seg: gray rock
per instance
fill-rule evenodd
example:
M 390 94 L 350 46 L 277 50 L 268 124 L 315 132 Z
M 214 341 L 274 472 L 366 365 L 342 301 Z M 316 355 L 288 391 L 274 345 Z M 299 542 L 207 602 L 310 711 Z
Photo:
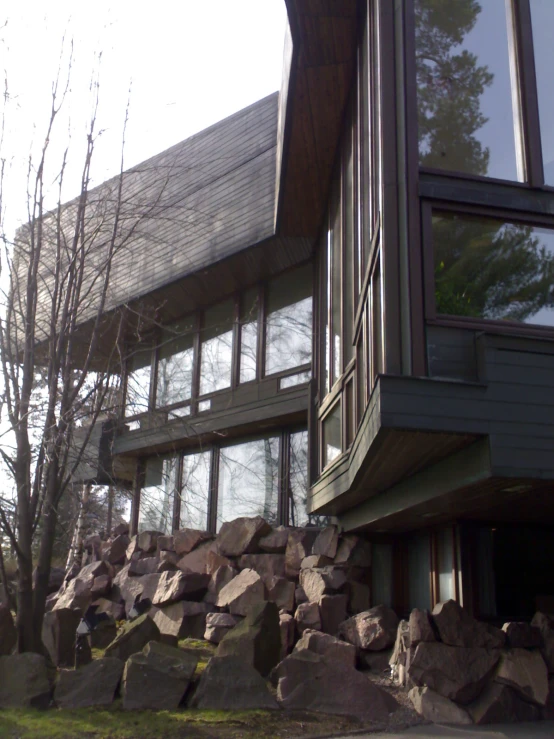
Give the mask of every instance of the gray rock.
M 96 599 L 102 597 L 106 595 L 110 592 L 112 583 L 111 579 L 109 575 L 100 575 L 94 579 L 91 589 L 90 593 L 92 599 Z
M 254 571 L 249 569 L 245 569 L 225 586 L 223 587 L 218 596 L 216 603 L 218 607 L 227 607 L 232 614 L 237 615 L 245 615 L 250 607 L 265 600 L 265 588 L 262 580 L 258 574 Z
M 213 540 L 213 535 L 206 531 L 191 529 L 183 529 L 174 533 L 173 540 L 173 546 L 174 550 L 177 554 L 182 556 L 187 554 L 194 550 L 197 546 L 203 542 Z
M 190 637 L 203 640 L 206 627 L 206 618 L 214 610 L 210 604 L 197 602 L 181 601 L 156 610 L 153 616 L 154 622 L 157 626 L 162 636 L 172 637 L 179 639 Z
M 220 657 L 216 656 L 210 660 L 200 679 L 199 684 L 191 702 L 192 707 L 207 710 L 254 710 L 277 709 L 278 705 L 272 696 L 263 678 L 251 665 L 235 657 Z
M 265 583 L 267 591 L 267 599 L 275 603 L 280 610 L 292 612 L 294 608 L 295 584 L 283 577 L 272 577 Z
M 139 559 L 132 559 L 129 564 L 128 573 L 130 577 L 139 576 L 156 573 L 158 571 L 159 561 L 157 557 L 153 556 L 145 557 Z
M 502 652 L 495 676 L 495 681 L 509 686 L 518 692 L 523 699 L 542 706 L 546 705 L 549 689 L 547 668 L 539 650 L 529 650 L 521 648 L 513 648 Z
M 157 547 L 157 540 L 159 537 L 164 535 L 163 532 L 155 531 L 144 531 L 139 533 L 137 537 L 137 547 L 142 551 L 148 553 L 155 552 Z
M 289 530 L 282 526 L 281 526 L 274 529 L 268 534 L 260 539 L 258 543 L 260 550 L 270 553 L 285 553 L 289 534 Z
M 458 703 L 465 704 L 469 703 L 477 697 L 493 673 L 500 656 L 499 650 L 488 650 L 481 647 L 454 647 L 439 643 L 420 642 L 407 667 L 407 675 L 419 687 L 429 687 L 445 697 Z
M 201 600 L 207 590 L 210 579 L 210 575 L 191 572 L 186 572 L 179 571 L 173 572 L 167 571 L 159 574 L 159 579 L 158 586 L 154 595 L 151 600 L 153 605 L 160 607 L 185 599 L 190 600 Z
M 301 603 L 298 607 L 294 615 L 298 633 L 301 634 L 307 629 L 311 629 L 319 631 L 321 630 L 321 618 L 318 603 Z
M 299 574 L 302 561 L 311 554 L 311 549 L 319 531 L 318 529 L 295 529 L 289 531 L 285 556 L 285 564 L 286 576 L 292 578 L 297 578 Z
M 512 723 L 522 721 L 532 721 L 540 719 L 540 709 L 520 699 L 515 691 L 506 685 L 493 682 L 485 687 L 485 688 L 478 698 L 468 705 L 467 709 L 475 724 L 481 725 L 499 723 Z
M 113 617 L 105 620 L 100 621 L 90 634 L 90 644 L 92 648 L 104 649 L 111 644 L 117 635 L 117 626 Z
M 244 554 L 257 552 L 259 548 L 258 543 L 261 538 L 271 533 L 271 526 L 262 518 L 258 516 L 251 518 L 238 518 L 233 521 L 223 523 L 217 538 L 219 552 L 225 556 L 230 557 L 237 557 Z
M 333 560 L 331 558 L 321 555 L 317 555 L 313 554 L 306 557 L 301 561 L 300 566 L 300 570 L 325 567 L 333 564 Z
M 335 558 L 335 564 L 340 564 L 366 568 L 371 566 L 372 558 L 371 542 L 358 536 L 353 534 L 349 534 L 341 537 Z
M 157 626 L 146 613 L 135 620 L 122 626 L 115 640 L 105 649 L 105 657 L 114 657 L 124 661 L 133 654 L 141 651 L 148 642 L 160 639 L 160 632 Z
M 80 578 L 80 576 L 73 579 L 64 585 L 63 590 L 59 594 L 53 607 L 52 612 L 59 610 L 73 610 L 78 611 L 82 615 L 86 610 L 90 604 L 92 598 L 91 591 L 94 580 L 87 581 Z
M 4 605 L 0 605 L 0 656 L 5 656 L 11 654 L 17 643 L 17 633 L 12 615 L 8 607 Z
M 241 556 L 238 561 L 239 570 L 248 569 L 252 569 L 256 571 L 265 582 L 275 577 L 285 577 L 285 556 L 281 554 L 272 554 L 265 553 L 261 554 L 246 554 Z
M 542 647 L 542 636 L 539 628 L 531 625 L 525 622 L 506 622 L 501 629 L 505 632 L 508 646 L 514 648 L 538 648 Z
M 158 552 L 167 551 L 175 553 L 174 537 L 170 535 L 164 535 L 157 538 L 157 548 Z
M 347 606 L 348 596 L 343 593 L 338 595 L 323 595 L 318 602 L 321 621 L 321 630 L 326 633 L 334 636 L 338 634 L 340 626 L 345 620 L 347 615 Z
M 415 609 L 411 613 L 409 619 L 409 636 L 410 646 L 415 647 L 421 642 L 432 642 L 437 640 L 432 626 L 429 612 L 425 610 Z
M 206 640 L 216 644 L 219 644 L 226 634 L 240 622 L 240 617 L 225 613 L 210 613 L 206 615 L 206 626 L 203 638 Z
M 416 711 L 428 721 L 435 723 L 441 723 L 460 725 L 466 725 L 473 724 L 473 720 L 467 711 L 452 701 L 439 694 L 427 687 L 415 687 L 410 690 L 408 694 Z
M 346 585 L 346 576 L 344 570 L 332 567 L 318 569 L 300 569 L 300 584 L 307 596 L 310 602 L 317 602 L 325 594 L 335 593 L 341 590 Z
M 42 640 L 54 664 L 58 667 L 73 667 L 75 660 L 75 644 L 77 627 L 81 619 L 81 612 L 68 609 L 57 609 L 45 614 L 43 622 L 42 635 Z
M 312 548 L 312 555 L 321 555 L 332 559 L 336 556 L 337 552 L 339 538 L 338 534 L 338 530 L 336 526 L 328 526 L 321 530 L 314 542 Z
M 383 605 L 379 605 L 369 610 L 354 616 L 342 623 L 338 631 L 339 636 L 345 640 L 364 650 L 380 651 L 394 644 L 396 637 L 399 620 L 393 610 Z
M 221 567 L 229 567 L 235 570 L 235 562 L 221 555 L 211 547 L 207 547 L 206 564 L 206 570 L 208 574 L 212 575 Z
M 49 680 L 46 659 L 41 655 L 29 652 L 0 657 L 0 708 L 47 708 L 50 702 L 52 689 Z
M 96 607 L 96 614 L 104 613 L 111 617 L 115 622 L 125 619 L 125 609 L 124 604 L 120 603 L 104 598 L 100 598 L 93 601 L 91 605 Z
M 210 574 L 210 569 L 209 564 L 213 557 L 214 548 L 217 544 L 213 541 L 204 541 L 193 550 L 179 559 L 177 563 L 178 568 L 185 572 L 192 572 L 200 574 Z
M 292 650 L 294 643 L 296 626 L 294 618 L 290 614 L 281 612 L 279 615 L 279 620 L 281 643 L 280 660 L 284 659 Z
M 348 643 L 322 632 L 311 630 L 306 630 L 294 648 L 294 652 L 298 652 L 304 650 L 308 650 L 320 655 L 332 664 L 355 668 L 356 664 L 356 648 L 352 645 Z
M 218 645 L 217 656 L 221 657 L 232 656 L 242 659 L 250 664 L 263 676 L 267 675 L 280 660 L 281 646 L 279 615 L 276 605 L 270 602 L 265 602 L 254 605 L 248 610 L 244 619 L 225 635 Z
M 58 673 L 58 677 L 54 693 L 54 700 L 59 707 L 72 709 L 99 706 L 109 706 L 113 701 L 123 672 L 124 664 L 121 660 L 113 658 L 103 658 L 95 660 L 89 664 L 76 670 L 62 670 Z
M 104 559 L 108 561 L 111 565 L 123 564 L 125 561 L 127 549 L 130 542 L 129 538 L 125 533 L 114 538 L 107 549 L 104 553 Z
M 184 696 L 195 672 L 198 660 L 190 654 L 177 648 L 151 641 L 144 648 L 142 652 L 131 655 L 125 665 L 122 682 L 122 702 L 124 710 L 176 710 Z
M 505 634 L 501 630 L 476 620 L 455 601 L 451 600 L 436 605 L 432 613 L 434 623 L 438 631 L 442 643 L 452 646 L 469 647 L 481 647 L 491 649 L 502 648 L 505 643 Z
M 228 565 L 224 565 L 217 568 L 217 569 L 210 577 L 207 591 L 204 597 L 204 601 L 215 604 L 222 589 L 234 579 L 238 575 L 238 570 Z
M 539 611 L 534 616 L 530 624 L 539 629 L 543 642 L 542 651 L 549 673 L 554 673 L 554 618 Z

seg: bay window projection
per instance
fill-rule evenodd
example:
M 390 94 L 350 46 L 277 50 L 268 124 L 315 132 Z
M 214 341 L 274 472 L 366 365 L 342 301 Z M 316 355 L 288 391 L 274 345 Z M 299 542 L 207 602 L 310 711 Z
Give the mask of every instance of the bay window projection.
M 265 375 L 271 375 L 311 363 L 312 335 L 312 268 L 310 264 L 280 276 L 269 283 L 266 306 L 265 365 Z
M 511 1 L 487 0 L 478 3 L 473 0 L 415 0 L 416 42 L 416 62 L 420 164 L 424 167 L 523 182 L 526 176 L 523 163 L 522 130 L 516 61 L 514 23 Z M 550 29 L 554 19 L 550 11 Z M 542 11 L 536 3 L 537 16 Z M 550 0 L 545 0 L 544 5 L 551 6 Z
M 173 528 L 174 504 L 176 490 L 178 481 L 179 461 L 177 456 L 167 455 L 148 459 L 145 474 L 145 480 L 140 496 L 139 521 L 138 525 L 139 531 L 151 530 L 160 531 L 166 534 L 170 534 Z
M 223 522 L 239 517 L 261 516 L 271 524 L 276 524 L 278 520 L 279 490 L 279 437 L 268 437 L 221 448 L 219 456 L 219 475 L 217 517 L 217 527 L 218 531 Z
M 434 291 L 436 313 L 472 318 L 517 322 L 533 325 L 554 326 L 554 229 L 481 216 L 435 211 L 432 217 L 432 232 L 435 286 Z

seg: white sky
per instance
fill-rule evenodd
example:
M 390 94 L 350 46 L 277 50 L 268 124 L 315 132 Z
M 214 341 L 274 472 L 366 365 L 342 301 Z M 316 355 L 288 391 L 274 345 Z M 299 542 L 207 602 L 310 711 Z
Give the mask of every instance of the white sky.
M 130 167 L 280 88 L 286 17 L 285 0 L 184 0 L 143 4 L 126 0 L 99 0 L 93 4 L 64 0 L 6 0 L 0 10 L 0 46 L 0 69 L 6 78 L 9 97 L 0 101 L 7 115 L 2 153 L 9 166 L 4 194 L 8 231 L 26 219 L 25 174 L 30 149 L 42 143 L 49 112 L 49 94 L 60 56 L 62 36 L 74 41 L 74 68 L 65 112 L 52 139 L 52 157 L 48 181 L 53 183 L 69 129 L 71 133 L 70 167 L 63 198 L 64 202 L 78 194 L 78 177 L 82 160 L 85 124 L 91 110 L 89 84 L 97 53 L 101 50 L 99 127 L 104 130 L 96 152 L 93 172 L 95 185 L 119 172 L 121 132 L 129 86 L 132 79 L 130 114 L 125 151 L 125 166 Z

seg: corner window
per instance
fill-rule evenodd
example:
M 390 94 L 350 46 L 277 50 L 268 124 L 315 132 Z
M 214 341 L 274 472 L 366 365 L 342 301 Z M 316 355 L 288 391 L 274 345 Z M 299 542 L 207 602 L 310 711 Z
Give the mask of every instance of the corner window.
M 420 165 L 426 167 L 522 182 L 525 178 L 521 140 L 520 108 L 514 48 L 515 42 L 511 3 L 504 0 L 415 0 L 416 33 L 416 61 Z
M 440 314 L 496 320 L 515 321 L 527 324 L 554 326 L 554 230 L 505 220 L 462 214 L 435 212 L 432 219 L 436 312 Z

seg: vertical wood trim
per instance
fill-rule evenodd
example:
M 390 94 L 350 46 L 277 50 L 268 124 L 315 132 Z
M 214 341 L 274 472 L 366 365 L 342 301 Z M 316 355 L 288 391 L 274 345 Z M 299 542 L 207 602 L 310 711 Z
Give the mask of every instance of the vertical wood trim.
M 267 334 L 267 305 L 269 288 L 267 283 L 261 283 L 259 287 L 258 326 L 258 336 L 257 349 L 258 355 L 257 360 L 257 380 L 260 381 L 265 378 L 265 361 Z
M 426 318 L 431 320 L 436 318 L 436 309 L 434 275 L 435 270 L 434 265 L 433 235 L 432 222 L 432 208 L 431 204 L 427 202 L 423 202 L 421 207 L 423 254 L 424 280 L 424 296 L 425 312 Z M 427 345 L 425 341 L 424 347 Z
M 542 142 L 540 132 L 540 124 L 532 27 L 530 4 L 529 0 L 517 0 L 512 6 L 512 14 L 515 21 L 516 31 L 516 60 L 520 85 L 524 147 L 524 152 L 527 168 L 527 177 L 530 184 L 534 187 L 540 187 L 544 185 L 544 173 L 542 157 Z
M 180 529 L 180 520 L 181 498 L 183 490 L 183 466 L 184 464 L 183 459 L 184 455 L 179 453 L 177 463 L 176 480 L 174 494 L 173 521 L 172 530 L 174 531 Z
M 390 0 L 379 0 L 376 4 L 377 16 L 378 55 L 380 76 L 378 82 L 378 94 L 381 116 L 379 136 L 379 143 L 381 154 L 381 250 L 382 254 L 381 267 L 383 287 L 382 324 L 383 328 L 384 350 L 383 362 L 385 374 L 401 374 L 402 367 L 401 356 L 400 297 L 400 279 L 398 213 L 398 179 L 396 137 L 390 133 L 396 130 L 397 122 L 396 91 L 394 5 Z
M 132 505 L 130 533 L 132 537 L 138 533 L 139 515 L 141 491 L 145 481 L 146 463 L 144 458 L 139 458 L 137 461 L 136 468 L 133 500 Z
M 231 389 L 236 389 L 240 383 L 240 368 L 241 346 L 241 309 L 242 297 L 240 293 L 235 296 L 234 307 L 234 318 L 232 340 L 232 361 L 231 384 Z
M 217 530 L 218 487 L 219 483 L 219 461 L 220 448 L 213 446 L 210 451 L 210 477 L 209 488 L 208 511 L 208 530 L 215 534 Z
M 280 525 L 288 526 L 289 508 L 290 482 L 290 433 L 287 429 L 280 433 L 279 440 L 279 456 L 278 479 L 278 519 Z

